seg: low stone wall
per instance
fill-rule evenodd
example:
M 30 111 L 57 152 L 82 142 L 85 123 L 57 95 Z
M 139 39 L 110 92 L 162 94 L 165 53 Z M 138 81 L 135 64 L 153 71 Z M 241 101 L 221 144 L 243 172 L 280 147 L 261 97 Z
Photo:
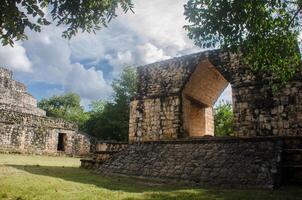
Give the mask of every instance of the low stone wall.
M 60 154 L 73 155 L 86 155 L 90 153 L 91 145 L 91 138 L 84 134 L 79 133 L 76 125 L 61 119 L 37 116 L 24 113 L 8 111 L 6 110 L 0 110 L 0 150 L 3 152 L 10 152 L 32 154 L 39 154 L 56 155 Z M 58 152 L 57 148 L 58 146 L 58 137 L 59 133 L 66 134 L 65 148 L 64 152 Z
M 93 153 L 90 157 L 81 159 L 81 166 L 82 168 L 91 169 L 97 169 L 106 161 L 112 158 L 113 155 L 121 151 L 125 150 L 128 146 L 129 145 L 127 142 L 107 141 L 97 141 L 95 145 L 95 149 Z
M 0 123 L 0 152 L 7 153 L 20 153 L 24 154 L 47 155 L 68 155 L 75 156 L 73 155 L 83 156 L 89 154 L 91 149 L 90 138 L 85 135 L 79 134 L 77 131 L 47 127 L 42 127 L 26 126 L 18 124 L 8 124 Z M 58 137 L 59 133 L 66 134 L 65 151 L 58 151 Z
M 110 151 L 117 152 L 123 150 L 129 146 L 128 142 L 109 141 L 104 140 L 100 140 L 96 142 L 96 145 L 95 152 Z
M 137 176 L 168 179 L 186 181 L 198 184 L 204 186 L 211 185 L 223 187 L 241 187 L 272 188 L 279 183 L 279 165 L 282 148 L 282 143 L 280 139 L 272 138 L 252 138 L 248 139 L 228 138 L 226 139 L 212 138 L 207 139 L 176 141 L 146 142 L 141 144 L 130 145 L 127 149 L 113 156 L 113 158 L 100 166 L 100 172 L 107 174 L 123 174 L 133 176 Z

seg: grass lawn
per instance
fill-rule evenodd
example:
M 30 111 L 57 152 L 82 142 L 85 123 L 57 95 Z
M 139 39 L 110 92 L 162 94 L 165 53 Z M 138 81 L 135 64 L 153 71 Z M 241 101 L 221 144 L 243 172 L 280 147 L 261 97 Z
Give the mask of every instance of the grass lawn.
M 78 168 L 80 163 L 78 158 L 49 157 L 35 156 L 9 155 L 0 154 L 0 200 L 30 200 L 34 199 L 41 200 L 47 199 L 52 200 L 84 199 L 125 200 L 170 200 L 174 199 L 187 200 L 246 200 L 298 200 L 302 200 L 302 187 L 285 187 L 278 190 L 235 190 L 190 188 L 183 186 L 167 185 L 158 182 L 139 179 L 120 177 L 111 177 L 99 175 L 92 171 Z

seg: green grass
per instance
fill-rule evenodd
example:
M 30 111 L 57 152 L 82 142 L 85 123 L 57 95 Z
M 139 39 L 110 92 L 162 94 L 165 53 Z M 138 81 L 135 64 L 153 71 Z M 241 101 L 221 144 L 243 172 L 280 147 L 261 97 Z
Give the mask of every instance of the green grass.
M 0 200 L 30 200 L 35 199 L 40 200 L 61 200 L 91 199 L 118 200 L 170 200 L 174 199 L 187 200 L 246 200 L 262 200 L 302 200 L 302 187 L 285 187 L 278 190 L 237 190 L 192 188 L 176 185 L 167 185 L 160 182 L 148 181 L 141 179 L 129 178 L 112 176 L 110 177 L 97 174 L 95 172 L 79 168 L 79 159 L 75 158 L 10 155 L 0 154 Z

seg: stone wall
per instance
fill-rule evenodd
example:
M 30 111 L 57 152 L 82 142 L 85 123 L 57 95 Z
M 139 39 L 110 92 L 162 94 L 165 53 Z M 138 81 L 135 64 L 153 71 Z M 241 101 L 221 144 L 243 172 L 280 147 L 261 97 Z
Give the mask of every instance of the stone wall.
M 93 139 L 85 134 L 79 133 L 78 128 L 74 123 L 71 123 L 61 119 L 46 117 L 44 110 L 37 108 L 37 100 L 32 95 L 28 94 L 24 85 L 12 79 L 12 72 L 4 68 L 0 68 L 0 150 L 2 152 L 14 152 L 32 154 L 38 154 L 59 155 L 63 154 L 72 155 L 87 155 L 94 148 L 92 143 Z M 63 150 L 58 148 L 59 143 L 59 134 L 63 134 L 64 138 L 62 142 Z
M 127 148 L 129 144 L 127 142 L 107 141 L 97 141 L 96 146 L 96 148 L 92 155 L 88 158 L 83 158 L 79 161 L 81 161 L 81 166 L 82 168 L 91 169 L 98 169 L 103 163 L 112 158 L 112 156 L 118 153 L 119 152 L 123 151 Z
M 302 70 L 286 85 L 279 88 L 278 92 L 272 92 L 269 85 L 270 78 L 262 74 L 258 75 L 253 74 L 249 67 L 242 64 L 238 56 L 225 52 L 215 50 L 185 56 L 151 64 L 144 66 L 138 68 L 138 87 L 137 96 L 133 98 L 130 108 L 130 123 L 129 136 L 130 142 L 152 141 L 183 138 L 193 136 L 213 135 L 213 118 L 210 114 L 213 105 L 225 87 L 227 83 L 231 84 L 233 95 L 234 124 L 235 134 L 242 137 L 263 136 L 293 136 L 302 134 Z M 196 127 L 194 122 L 190 119 L 190 115 L 198 116 L 201 120 L 205 118 L 204 126 Z
M 268 136 L 297 136 L 302 135 L 302 79 L 296 77 L 286 85 L 282 87 L 274 94 L 266 83 L 261 81 L 257 83 L 251 84 L 248 86 L 243 85 L 233 89 L 233 94 L 235 117 L 236 120 L 234 125 L 239 136 Z
M 179 141 L 146 142 L 142 144 L 137 144 L 131 145 L 124 151 L 114 155 L 112 159 L 106 162 L 100 167 L 100 171 L 106 174 L 123 174 L 135 176 L 149 177 L 165 179 L 186 181 L 204 186 L 211 185 L 223 187 L 246 187 L 271 188 L 279 184 L 279 166 L 282 142 L 278 139 L 267 138 L 249 139 L 237 139 L 233 138 L 221 139 L 214 138 L 210 139 Z
M 168 97 L 153 98 L 144 100 L 136 100 L 131 102 L 130 111 L 131 115 L 129 125 L 129 140 L 138 142 L 145 141 L 150 141 L 166 139 L 172 138 L 176 139 L 178 136 L 180 125 L 180 100 L 178 96 L 172 96 Z
M 96 147 L 96 152 L 103 152 L 110 151 L 117 152 L 121 151 L 126 148 L 128 147 L 128 142 L 109 141 L 103 140 L 99 140 L 98 142 L 97 140 Z
M 176 139 L 181 137 L 182 119 L 181 107 L 182 105 L 180 96 L 182 89 L 190 74 L 194 71 L 194 67 L 199 63 L 199 55 L 195 53 L 194 55 L 177 58 L 144 66 L 138 68 L 138 94 L 131 103 L 130 108 L 129 135 L 129 141 L 133 142 L 152 141 L 168 139 Z
M 32 154 L 38 154 L 57 155 L 61 154 L 72 155 L 86 155 L 90 153 L 91 143 L 92 138 L 84 134 L 80 134 L 75 124 L 60 119 L 37 116 L 25 113 L 15 112 L 4 110 L 0 110 L 0 150 L 6 152 L 10 152 Z M 60 132 L 66 134 L 65 152 L 58 151 L 58 136 Z

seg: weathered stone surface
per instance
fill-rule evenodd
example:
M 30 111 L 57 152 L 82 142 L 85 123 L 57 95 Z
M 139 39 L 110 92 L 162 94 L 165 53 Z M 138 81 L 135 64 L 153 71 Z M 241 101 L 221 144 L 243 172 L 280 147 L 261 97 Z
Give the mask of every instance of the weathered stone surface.
M 35 98 L 31 95 L 27 93 L 27 89 L 25 85 L 16 81 L 12 79 L 12 72 L 6 69 L 0 67 L 0 109 L 13 111 L 25 113 L 42 116 L 45 116 L 45 111 L 38 108 L 37 107 L 37 102 Z
M 152 64 L 138 68 L 139 83 L 138 94 L 131 103 L 130 110 L 130 120 L 129 139 L 132 144 L 124 151 L 117 154 L 100 166 L 100 171 L 106 174 L 121 174 L 165 179 L 187 181 L 203 185 L 213 185 L 223 187 L 249 187 L 272 188 L 285 178 L 301 182 L 301 162 L 302 120 L 302 81 L 300 72 L 286 85 L 274 94 L 268 85 L 270 77 L 253 75 L 248 67 L 241 64 L 237 56 L 228 53 L 217 51 L 208 51 Z M 227 138 L 205 137 L 193 141 L 192 137 L 208 135 L 213 134 L 213 113 L 212 106 L 228 82 L 231 84 L 233 92 L 234 127 L 238 138 Z M 294 147 L 287 147 L 281 143 L 294 140 Z
M 144 66 L 138 68 L 138 79 L 139 79 L 137 96 L 133 98 L 130 108 L 130 123 L 129 136 L 130 142 L 152 141 L 209 135 L 213 135 L 213 124 L 212 107 L 215 102 L 225 87 L 227 82 L 231 84 L 233 95 L 234 125 L 235 131 L 237 136 L 245 137 L 258 136 L 297 136 L 302 134 L 302 83 L 302 70 L 298 72 L 294 78 L 287 84 L 274 93 L 270 88 L 268 82 L 271 78 L 264 75 L 256 75 L 251 72 L 249 67 L 241 64 L 239 57 L 227 52 L 222 52 L 217 50 L 198 53 L 151 64 Z
M 100 171 L 106 174 L 125 174 L 129 175 L 187 181 L 202 185 L 214 185 L 222 187 L 246 187 L 271 188 L 278 183 L 279 170 L 278 165 L 280 161 L 281 151 L 281 141 L 277 139 L 237 139 L 233 138 L 223 139 L 212 138 L 212 139 L 177 141 L 147 142 L 140 144 L 130 145 L 126 150 L 114 155 L 112 159 L 107 161 L 100 166 Z
M 82 168 L 91 169 L 97 169 L 106 161 L 112 158 L 113 155 L 124 150 L 128 147 L 128 143 L 124 142 L 108 141 L 98 141 L 96 145 L 95 144 L 96 148 L 93 154 L 90 158 L 87 158 L 81 159 L 81 166 Z
M 74 124 L 61 119 L 46 117 L 45 111 L 38 108 L 36 99 L 26 92 L 26 88 L 23 84 L 12 80 L 12 72 L 4 68 L 0 68 L 0 147 L 0 151 L 7 152 L 15 152 L 33 154 L 44 154 L 55 155 L 59 154 L 78 155 L 84 155 L 89 154 L 91 148 L 93 148 L 91 142 L 93 139 L 86 135 L 78 133 L 78 127 Z M 58 147 L 60 134 L 64 136 L 61 149 Z

